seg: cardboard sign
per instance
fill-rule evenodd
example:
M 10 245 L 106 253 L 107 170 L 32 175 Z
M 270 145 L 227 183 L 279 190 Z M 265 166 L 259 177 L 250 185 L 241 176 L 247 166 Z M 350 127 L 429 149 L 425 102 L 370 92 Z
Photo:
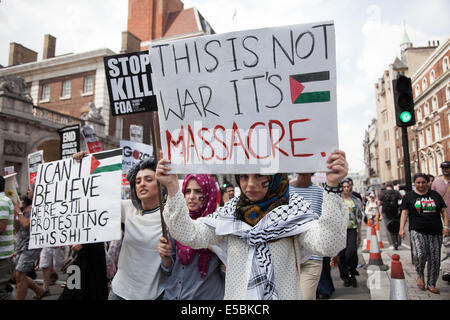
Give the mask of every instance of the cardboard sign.
M 104 57 L 104 61 L 106 78 L 109 93 L 112 116 L 116 116 L 157 110 L 156 97 L 154 96 L 151 78 L 151 70 L 148 52 L 137 52 Z
M 13 174 L 6 175 L 4 176 L 5 182 L 5 195 L 15 202 L 21 203 L 20 198 L 17 191 L 17 186 L 16 179 L 17 173 L 11 173 Z
M 334 23 L 330 21 L 310 24 L 253 30 L 185 39 L 154 45 L 149 48 L 154 89 L 157 96 L 163 155 L 171 160 L 173 173 L 258 173 L 327 171 L 326 161 L 331 152 L 338 147 L 336 92 L 336 69 Z
M 60 147 L 61 155 L 61 159 L 70 158 L 75 154 L 80 151 L 80 125 L 73 125 L 75 126 L 70 126 L 59 129 L 58 132 L 60 136 L 61 142 Z
M 87 125 L 86 125 L 81 128 L 81 131 L 84 137 L 88 149 L 90 153 L 94 153 L 99 152 L 103 150 L 100 142 L 92 127 Z
M 31 185 L 35 182 L 39 166 L 40 165 L 44 162 L 43 159 L 43 150 L 39 150 L 35 152 L 28 155 L 27 160 L 28 158 L 28 166 L 29 184 Z
M 120 142 L 120 146 L 123 150 L 123 156 L 122 167 L 124 172 L 126 172 L 136 163 L 149 157 L 153 155 L 153 147 L 149 145 L 131 141 L 121 140 Z
M 47 247 L 99 242 L 121 239 L 121 185 L 122 163 L 122 148 L 94 154 L 90 154 L 79 162 L 72 159 L 66 159 L 43 164 L 39 166 L 33 198 L 33 205 L 30 220 L 30 249 Z

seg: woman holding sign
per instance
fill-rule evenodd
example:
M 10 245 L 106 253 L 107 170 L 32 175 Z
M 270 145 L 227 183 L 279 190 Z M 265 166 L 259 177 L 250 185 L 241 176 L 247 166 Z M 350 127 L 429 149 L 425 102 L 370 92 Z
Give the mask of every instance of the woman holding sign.
M 161 237 L 158 248 L 162 261 L 161 267 L 165 278 L 165 287 L 164 300 L 222 300 L 224 295 L 224 273 L 221 269 L 222 264 L 218 257 L 207 248 L 196 250 L 173 239 L 167 241 L 165 237 Z M 218 190 L 215 180 L 210 175 L 204 174 L 190 174 L 185 179 L 182 186 L 182 190 L 189 212 L 190 217 L 194 220 L 212 213 L 216 210 Z
M 339 194 L 339 182 L 347 175 L 348 169 L 344 151 L 334 151 L 327 160 L 327 184 L 323 195 L 322 214 L 319 219 L 317 214 L 310 210 L 310 204 L 296 194 L 289 196 L 289 183 L 287 174 L 264 175 L 256 174 L 244 174 L 236 175 L 236 180 L 241 190 L 241 195 L 232 199 L 209 216 L 194 220 L 190 218 L 183 194 L 179 190 L 177 176 L 170 173 L 170 160 L 161 159 L 156 170 L 156 178 L 167 187 L 169 197 L 164 209 L 164 217 L 172 236 L 185 245 L 197 248 L 212 246 L 215 252 L 226 261 L 225 299 L 302 299 L 299 282 L 300 268 L 300 248 L 303 247 L 312 253 L 323 256 L 334 256 L 345 247 L 348 212 Z

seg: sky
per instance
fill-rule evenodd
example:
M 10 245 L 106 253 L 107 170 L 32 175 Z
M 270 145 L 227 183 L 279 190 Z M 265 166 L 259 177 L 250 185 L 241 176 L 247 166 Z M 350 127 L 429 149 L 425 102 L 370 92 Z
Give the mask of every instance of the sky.
M 350 172 L 360 172 L 364 170 L 363 140 L 365 131 L 376 114 L 375 84 L 396 57 L 400 57 L 400 44 L 405 27 L 411 41 L 415 47 L 427 46 L 430 40 L 444 42 L 450 37 L 450 21 L 447 16 L 450 11 L 450 1 L 445 0 L 248 0 L 184 0 L 184 8 L 196 7 L 217 33 L 334 20 L 336 36 L 337 94 L 339 148 L 346 151 Z M 0 0 L 0 65 L 8 66 L 9 42 L 16 42 L 39 53 L 38 60 L 42 59 L 44 35 L 50 34 L 56 37 L 56 55 L 71 53 L 78 53 L 105 47 L 119 53 L 121 46 L 121 32 L 127 30 L 128 0 Z

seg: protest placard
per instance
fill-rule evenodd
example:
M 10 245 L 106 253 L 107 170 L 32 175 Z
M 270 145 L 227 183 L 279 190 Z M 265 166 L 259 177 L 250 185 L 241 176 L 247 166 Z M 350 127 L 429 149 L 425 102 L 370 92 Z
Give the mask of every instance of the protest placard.
M 157 97 L 163 154 L 170 159 L 173 173 L 244 173 L 305 172 L 326 171 L 326 159 L 338 146 L 336 91 L 336 68 L 334 22 L 324 22 L 244 31 L 185 39 L 151 45 L 149 50 L 154 90 Z
M 73 126 L 69 126 L 59 129 L 58 132 L 60 136 L 60 145 L 61 159 L 70 158 L 75 154 L 80 151 L 80 125 L 75 125 Z
M 117 240 L 121 238 L 121 186 L 122 160 L 122 148 L 88 155 L 79 162 L 72 159 L 67 159 L 41 164 L 38 170 L 33 198 L 33 203 L 30 221 L 30 249 Z
M 136 52 L 104 57 L 104 62 L 106 78 L 109 93 L 112 116 L 117 116 L 136 113 L 153 111 L 157 111 L 156 97 L 154 96 L 151 78 L 151 70 L 148 52 L 145 51 L 141 52 Z
M 28 166 L 29 184 L 31 185 L 35 182 L 39 166 L 39 165 L 43 163 L 43 150 L 39 150 L 35 152 L 28 155 L 27 160 L 28 158 Z
M 86 125 L 81 128 L 81 131 L 83 135 L 88 149 L 90 153 L 94 153 L 102 151 L 103 149 L 99 140 L 92 126 Z

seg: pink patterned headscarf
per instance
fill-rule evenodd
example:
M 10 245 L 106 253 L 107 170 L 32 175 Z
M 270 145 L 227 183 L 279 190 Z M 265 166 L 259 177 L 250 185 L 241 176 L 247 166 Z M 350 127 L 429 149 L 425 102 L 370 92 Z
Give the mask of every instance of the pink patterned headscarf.
M 190 174 L 184 179 L 182 187 L 182 193 L 185 194 L 188 182 L 193 179 L 199 184 L 204 198 L 199 210 L 189 212 L 191 218 L 194 220 L 212 213 L 217 209 L 217 201 L 218 189 L 215 180 L 210 175 L 204 174 Z M 194 257 L 197 250 L 199 254 L 198 267 L 201 277 L 205 277 L 207 273 L 210 257 L 212 253 L 207 249 L 203 249 L 195 250 L 188 246 L 184 246 L 176 240 L 177 250 L 177 255 L 181 264 L 188 265 Z

